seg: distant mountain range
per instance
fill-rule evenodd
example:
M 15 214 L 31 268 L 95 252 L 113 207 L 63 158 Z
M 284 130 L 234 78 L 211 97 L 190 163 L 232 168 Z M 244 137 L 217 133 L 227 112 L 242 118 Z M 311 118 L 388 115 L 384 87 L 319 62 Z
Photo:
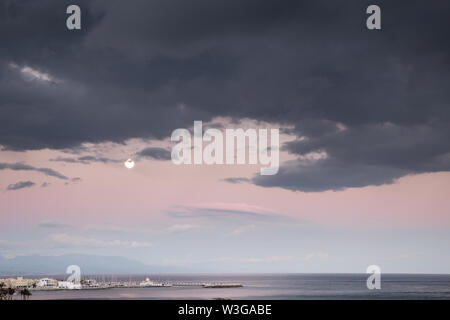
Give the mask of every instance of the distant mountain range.
M 187 272 L 177 267 L 153 266 L 147 265 L 141 262 L 117 256 L 104 256 L 77 254 L 67 254 L 58 256 L 44 256 L 36 255 L 20 256 L 10 259 L 6 259 L 0 255 L 0 275 L 51 274 L 65 274 L 66 268 L 70 265 L 78 265 L 81 269 L 82 274 L 138 274 L 161 273 L 166 273 Z

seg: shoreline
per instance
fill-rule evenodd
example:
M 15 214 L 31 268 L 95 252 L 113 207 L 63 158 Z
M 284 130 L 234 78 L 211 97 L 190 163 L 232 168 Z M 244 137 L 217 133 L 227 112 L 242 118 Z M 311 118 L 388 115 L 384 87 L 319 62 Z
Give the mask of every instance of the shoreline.
M 240 283 L 156 283 L 158 284 L 143 286 L 134 284 L 130 285 L 122 284 L 111 285 L 97 286 L 83 286 L 80 288 L 67 288 L 49 287 L 45 287 L 27 288 L 31 291 L 55 291 L 92 290 L 100 290 L 111 289 L 124 288 L 122 289 L 135 288 L 143 289 L 150 288 L 159 288 L 182 287 L 190 287 L 213 288 L 238 288 L 244 286 Z

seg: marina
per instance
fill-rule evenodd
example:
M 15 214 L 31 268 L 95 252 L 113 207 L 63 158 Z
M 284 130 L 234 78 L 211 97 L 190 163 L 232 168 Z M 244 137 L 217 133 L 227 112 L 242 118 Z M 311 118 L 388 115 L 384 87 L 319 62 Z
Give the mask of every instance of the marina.
M 154 288 L 181 287 L 217 288 L 238 288 L 244 286 L 240 283 L 214 282 L 182 282 L 178 281 L 170 282 L 154 281 L 147 278 L 143 281 L 98 281 L 91 279 L 87 280 L 83 280 L 79 283 L 70 282 L 68 285 L 67 281 L 61 281 L 45 278 L 38 281 L 38 285 L 34 285 L 27 287 L 31 291 L 51 291 L 74 290 L 98 290 L 122 288 Z

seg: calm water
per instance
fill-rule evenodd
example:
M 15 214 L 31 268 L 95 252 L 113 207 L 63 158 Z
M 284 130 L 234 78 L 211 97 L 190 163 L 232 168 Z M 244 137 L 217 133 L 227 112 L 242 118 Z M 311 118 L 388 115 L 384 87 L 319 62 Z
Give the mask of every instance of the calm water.
M 190 287 L 142 288 L 94 290 L 35 291 L 30 299 L 212 299 L 217 298 L 240 299 L 450 299 L 450 275 L 382 275 L 381 290 L 367 290 L 366 285 L 367 274 L 271 274 L 269 275 L 159 275 L 151 276 L 151 279 L 159 281 L 214 282 L 238 282 L 244 284 L 243 288 L 212 288 Z M 146 276 L 130 276 L 115 276 L 114 280 L 143 280 Z

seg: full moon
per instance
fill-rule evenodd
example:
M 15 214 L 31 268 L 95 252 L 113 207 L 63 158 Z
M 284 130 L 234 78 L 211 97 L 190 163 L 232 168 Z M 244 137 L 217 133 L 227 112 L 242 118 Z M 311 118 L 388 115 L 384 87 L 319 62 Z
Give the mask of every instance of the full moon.
M 129 159 L 125 161 L 124 164 L 126 168 L 131 169 L 135 166 L 135 162 L 131 159 Z

